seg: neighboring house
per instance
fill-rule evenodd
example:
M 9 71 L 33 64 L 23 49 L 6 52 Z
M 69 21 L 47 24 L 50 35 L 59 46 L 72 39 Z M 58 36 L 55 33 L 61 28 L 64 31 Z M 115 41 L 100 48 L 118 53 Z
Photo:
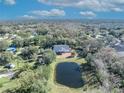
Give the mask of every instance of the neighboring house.
M 54 45 L 53 50 L 57 55 L 59 55 L 63 57 L 70 57 L 72 55 L 71 50 L 71 48 L 67 45 Z
M 120 57 L 124 57 L 124 41 L 122 44 L 122 42 L 119 44 L 115 44 L 114 46 L 110 46 L 116 50 L 119 56 Z
M 101 35 L 96 35 L 97 40 L 99 38 L 103 38 L 103 36 Z
M 10 39 L 12 39 L 12 40 L 17 38 L 17 35 L 11 35 Z
M 15 65 L 13 64 L 7 64 L 3 67 L 6 68 L 10 69 L 15 68 Z
M 14 47 L 10 47 L 5 50 L 13 53 L 17 52 L 16 51 L 16 48 Z
M 0 36 L 0 40 L 1 42 L 4 38 Z
M 33 36 L 37 36 L 38 35 L 37 32 L 33 31 L 32 34 Z

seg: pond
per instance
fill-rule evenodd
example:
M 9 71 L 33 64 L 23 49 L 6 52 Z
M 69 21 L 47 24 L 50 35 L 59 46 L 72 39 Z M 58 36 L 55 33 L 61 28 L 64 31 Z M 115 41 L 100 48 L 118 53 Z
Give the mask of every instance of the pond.
M 82 75 L 80 71 L 80 67 L 77 63 L 71 62 L 62 62 L 64 63 L 59 63 L 56 68 L 56 79 L 57 83 L 67 86 L 73 88 L 79 88 L 83 86 L 83 81 L 81 77 L 82 77 Z

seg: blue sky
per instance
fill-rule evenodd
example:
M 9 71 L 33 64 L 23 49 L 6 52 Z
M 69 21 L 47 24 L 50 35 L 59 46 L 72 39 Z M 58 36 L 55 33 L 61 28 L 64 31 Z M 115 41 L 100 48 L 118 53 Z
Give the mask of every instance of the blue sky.
M 0 0 L 0 20 L 23 19 L 124 19 L 124 0 Z

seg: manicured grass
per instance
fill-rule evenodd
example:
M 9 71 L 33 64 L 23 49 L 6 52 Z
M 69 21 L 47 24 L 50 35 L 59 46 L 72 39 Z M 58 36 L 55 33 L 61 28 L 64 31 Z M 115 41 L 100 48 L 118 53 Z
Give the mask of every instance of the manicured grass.
M 56 71 L 55 73 L 56 67 L 56 66 L 58 63 L 67 62 L 75 62 L 79 64 L 85 63 L 87 62 L 83 59 L 77 58 L 66 58 L 68 59 L 64 58 L 57 58 L 55 62 L 54 62 L 50 65 L 51 67 L 51 74 L 48 82 L 48 86 L 52 87 L 51 88 L 51 89 L 50 93 L 82 93 L 83 91 L 83 89 L 81 88 L 76 89 L 74 88 L 70 88 L 63 85 L 57 83 L 55 80 L 56 74 L 55 76 Z
M 8 78 L 1 78 L 0 81 L 0 87 L 2 87 L 2 85 L 10 81 L 9 80 Z
M 17 84 L 16 80 L 11 80 L 8 78 L 4 78 L 6 77 L 0 79 L 0 93 L 1 93 L 7 89 L 11 89 L 17 86 Z
M 81 64 L 86 63 L 85 59 L 76 57 L 77 58 L 60 58 L 56 59 L 56 62 L 60 62 L 58 63 L 63 62 L 74 62 L 78 64 Z
M 0 83 L 2 83 L 2 87 L 0 87 L 0 93 L 1 93 L 7 89 L 12 89 L 18 85 L 16 81 L 17 80 L 12 80 L 5 78 L 2 79 L 4 80 Z M 1 82 L 1 78 L 0 80 Z

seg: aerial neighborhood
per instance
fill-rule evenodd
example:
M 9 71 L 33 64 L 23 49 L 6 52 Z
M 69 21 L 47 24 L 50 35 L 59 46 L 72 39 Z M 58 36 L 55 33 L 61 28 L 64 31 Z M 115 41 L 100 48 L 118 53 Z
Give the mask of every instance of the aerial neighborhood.
M 90 93 L 91 89 L 96 92 L 91 93 L 101 93 L 100 90 L 108 91 L 112 91 L 104 93 L 123 93 L 124 87 L 124 68 L 123 70 L 124 64 L 124 23 L 118 21 L 113 22 L 103 21 L 89 21 L 85 22 L 81 21 L 50 21 L 33 21 L 28 21 L 14 22 L 0 23 L 0 93 L 64 93 L 64 90 L 68 92 L 65 93 Z
M 124 93 L 124 0 L 0 0 L 0 93 Z

